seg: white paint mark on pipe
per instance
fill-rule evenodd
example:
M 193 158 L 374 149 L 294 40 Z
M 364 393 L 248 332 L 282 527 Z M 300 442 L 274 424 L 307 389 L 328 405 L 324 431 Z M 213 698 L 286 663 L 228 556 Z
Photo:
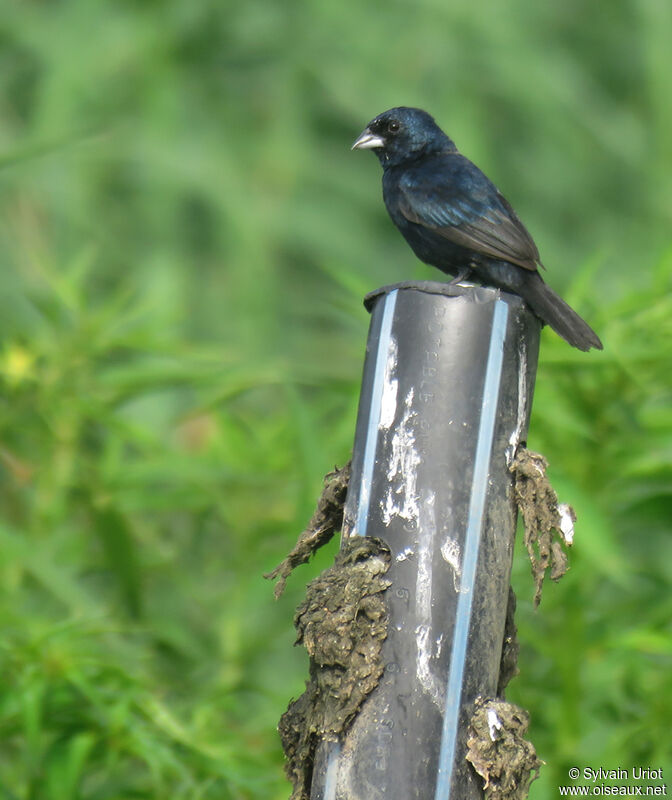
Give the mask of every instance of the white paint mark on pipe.
M 453 570 L 453 582 L 455 591 L 459 593 L 462 573 L 462 559 L 461 550 L 458 542 L 454 538 L 447 537 L 441 546 L 441 555 Z
M 387 471 L 388 487 L 384 498 L 381 503 L 382 520 L 387 527 L 395 516 L 404 519 L 408 522 L 417 523 L 419 515 L 419 509 L 417 491 L 417 468 L 421 461 L 420 456 L 415 445 L 414 421 L 417 414 L 412 408 L 414 391 L 412 387 L 405 398 L 403 415 L 392 435 L 391 444 L 391 452 Z
M 435 657 L 432 638 L 432 566 L 436 533 L 435 494 L 430 489 L 423 498 L 418 527 L 417 554 L 418 564 L 416 582 L 416 617 L 419 623 L 415 630 L 416 640 L 416 672 L 419 683 L 441 711 L 445 704 L 445 690 L 432 671 L 432 659 Z
M 397 410 L 398 379 L 396 377 L 398 350 L 396 339 L 392 336 L 390 339 L 384 375 L 380 410 L 379 429 L 388 430 L 393 425 Z
M 564 502 L 557 507 L 560 518 L 560 531 L 566 544 L 570 546 L 573 544 L 574 534 L 574 525 L 575 519 L 573 511 L 569 505 Z
M 496 712 L 494 709 L 490 708 L 487 713 L 487 717 L 491 741 L 495 742 L 498 737 L 497 733 L 502 729 L 503 725 Z
M 407 546 L 397 554 L 396 559 L 397 562 L 402 562 L 406 560 L 414 555 L 414 550 L 412 546 Z
M 431 626 L 422 624 L 416 627 L 416 646 L 417 650 L 416 667 L 417 678 L 421 686 L 438 708 L 442 710 L 445 703 L 445 690 L 433 672 L 431 666 L 431 662 L 433 658 L 431 636 Z
M 419 525 L 417 546 L 418 552 L 418 563 L 416 583 L 416 607 L 417 617 L 422 624 L 431 624 L 432 566 L 434 542 L 436 526 L 435 517 L 435 495 L 433 491 L 429 490 L 424 498 L 422 518 Z
M 516 425 L 509 439 L 508 446 L 506 450 L 506 464 L 510 467 L 516 455 L 517 450 L 521 440 L 527 414 L 527 349 L 525 341 L 521 341 L 518 350 L 519 360 L 518 383 L 518 400 Z

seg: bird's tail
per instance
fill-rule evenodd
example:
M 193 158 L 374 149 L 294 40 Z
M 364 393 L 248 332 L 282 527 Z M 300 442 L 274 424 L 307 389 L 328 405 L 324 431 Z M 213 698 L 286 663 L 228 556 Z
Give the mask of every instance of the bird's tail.
M 603 349 L 602 343 L 597 335 L 585 321 L 563 300 L 546 284 L 538 273 L 533 273 L 534 279 L 525 281 L 525 291 L 521 293 L 528 304 L 537 316 L 546 323 L 560 336 L 571 345 L 583 351 L 587 351 L 592 348 Z

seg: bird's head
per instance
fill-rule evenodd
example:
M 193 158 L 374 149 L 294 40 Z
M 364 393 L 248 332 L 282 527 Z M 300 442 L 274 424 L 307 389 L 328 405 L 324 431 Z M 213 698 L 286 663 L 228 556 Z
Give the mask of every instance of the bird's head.
M 384 167 L 397 165 L 433 152 L 456 152 L 456 146 L 438 126 L 431 115 L 420 109 L 408 107 L 397 107 L 384 112 L 372 120 L 352 145 L 352 149 L 373 149 Z

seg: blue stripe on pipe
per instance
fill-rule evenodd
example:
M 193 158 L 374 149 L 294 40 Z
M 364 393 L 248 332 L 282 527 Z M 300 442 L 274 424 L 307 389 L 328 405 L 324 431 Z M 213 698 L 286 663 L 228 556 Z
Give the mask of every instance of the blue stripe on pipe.
M 453 773 L 468 636 L 471 619 L 474 586 L 488 483 L 488 477 L 503 360 L 503 349 L 507 328 L 508 305 L 498 299 L 495 303 L 485 378 L 479 430 L 476 449 L 463 562 L 447 689 L 435 800 L 449 800 Z
M 392 324 L 397 296 L 397 289 L 385 295 L 382 320 L 377 349 L 371 400 L 366 438 L 355 525 L 351 535 L 366 535 L 368 517 L 380 418 L 382 397 L 391 336 Z M 326 774 L 323 795 L 323 800 L 335 800 L 337 783 L 337 770 L 340 753 L 340 743 L 331 743 L 327 759 Z
M 398 289 L 385 295 L 383 315 L 377 350 L 371 401 L 364 453 L 362 472 L 355 525 L 352 533 L 362 536 L 366 535 L 369 508 L 374 468 L 382 399 L 387 361 L 391 336 L 392 323 L 396 304 Z
M 331 742 L 328 758 L 323 796 L 323 800 L 335 800 L 337 784 L 337 774 L 338 762 L 340 755 L 341 747 L 339 742 Z

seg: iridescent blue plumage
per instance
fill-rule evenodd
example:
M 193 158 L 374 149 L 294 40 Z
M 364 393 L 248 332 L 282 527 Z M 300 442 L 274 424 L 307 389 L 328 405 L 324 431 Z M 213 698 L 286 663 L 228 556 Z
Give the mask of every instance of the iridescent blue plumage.
M 374 118 L 352 147 L 374 150 L 383 168 L 383 197 L 390 216 L 419 258 L 460 280 L 466 277 L 474 278 L 482 283 L 520 294 L 541 320 L 547 323 L 568 342 L 579 349 L 602 348 L 600 340 L 588 325 L 557 295 L 543 281 L 537 269 L 542 266 L 537 248 L 531 236 L 510 205 L 491 181 L 470 161 L 458 152 L 454 143 L 439 127 L 428 113 L 416 108 L 398 107 Z

